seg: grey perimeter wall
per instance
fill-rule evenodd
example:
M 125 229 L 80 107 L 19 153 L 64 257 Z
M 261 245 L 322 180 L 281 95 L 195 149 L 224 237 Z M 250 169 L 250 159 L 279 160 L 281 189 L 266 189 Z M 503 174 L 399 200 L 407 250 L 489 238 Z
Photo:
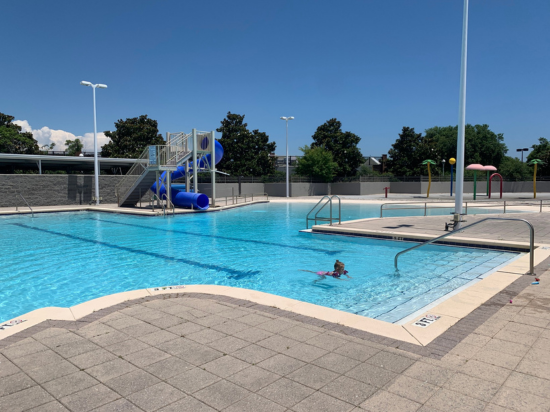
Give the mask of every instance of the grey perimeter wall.
M 24 206 L 23 200 L 17 198 L 16 193 L 21 193 L 31 206 L 70 205 L 83 205 L 91 203 L 94 189 L 94 177 L 90 175 L 15 175 L 0 175 L 0 207 Z M 353 182 L 351 183 L 291 183 L 290 188 L 291 197 L 306 196 L 317 196 L 330 194 L 345 195 L 357 195 L 384 194 L 384 187 L 390 187 L 389 193 L 420 194 L 426 194 L 428 182 L 377 182 L 365 183 Z M 241 183 L 240 194 L 258 194 L 265 193 L 273 197 L 286 197 L 286 183 Z M 116 203 L 115 187 L 122 177 L 105 175 L 99 177 L 100 187 L 100 194 L 103 203 Z M 503 192 L 531 192 L 533 188 L 533 182 L 503 182 Z M 239 194 L 239 184 L 224 183 L 216 186 L 216 197 L 221 198 Z M 449 182 L 433 182 L 431 186 L 431 193 L 444 193 L 449 192 L 450 186 Z M 537 182 L 537 192 L 550 192 L 550 181 Z M 199 191 L 211 197 L 211 184 L 199 184 Z M 464 192 L 469 193 L 473 192 L 473 182 L 464 182 Z M 486 182 L 478 182 L 477 187 L 478 193 L 486 193 Z M 491 190 L 496 196 L 499 192 L 499 182 L 493 182 Z

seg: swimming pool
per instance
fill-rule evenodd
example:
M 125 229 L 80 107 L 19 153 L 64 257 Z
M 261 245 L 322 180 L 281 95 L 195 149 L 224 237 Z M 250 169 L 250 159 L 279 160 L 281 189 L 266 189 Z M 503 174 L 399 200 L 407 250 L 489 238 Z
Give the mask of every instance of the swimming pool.
M 91 212 L 59 213 L 38 215 L 33 219 L 26 215 L 0 217 L 2 256 L 0 260 L 0 321 L 4 321 L 41 307 L 54 306 L 69 307 L 101 296 L 125 291 L 166 285 L 207 284 L 223 285 L 257 290 L 325 306 L 390 322 L 396 322 L 437 299 L 517 257 L 516 253 L 442 246 L 428 246 L 412 252 L 400 259 L 400 275 L 393 272 L 393 256 L 412 243 L 339 236 L 332 236 L 298 232 L 305 227 L 305 216 L 312 207 L 310 203 L 263 203 L 220 212 L 183 215 L 161 218 Z M 330 279 L 315 283 L 316 275 L 299 270 L 332 270 L 335 258 L 344 262 L 352 278 L 349 282 Z M 343 220 L 378 216 L 380 206 L 350 203 L 342 205 Z

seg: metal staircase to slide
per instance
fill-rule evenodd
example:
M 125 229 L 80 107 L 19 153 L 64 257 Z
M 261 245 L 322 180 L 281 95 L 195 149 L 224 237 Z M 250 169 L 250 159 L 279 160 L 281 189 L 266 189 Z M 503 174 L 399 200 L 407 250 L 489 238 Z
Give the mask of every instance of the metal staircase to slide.
M 164 145 L 148 146 L 142 153 L 121 181 L 117 184 L 115 189 L 119 207 L 132 207 L 136 205 L 144 194 L 146 194 L 155 182 L 158 172 L 166 171 L 170 172 L 174 171 L 192 157 L 192 151 L 190 147 L 190 134 L 181 133 L 170 140 L 169 144 Z

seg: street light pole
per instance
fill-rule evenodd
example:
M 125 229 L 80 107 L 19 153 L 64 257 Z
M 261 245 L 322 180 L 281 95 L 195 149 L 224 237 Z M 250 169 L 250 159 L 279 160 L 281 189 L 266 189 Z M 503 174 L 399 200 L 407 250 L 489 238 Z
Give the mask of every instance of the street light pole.
M 523 164 L 524 159 L 523 161 L 523 152 L 530 150 L 527 148 L 519 148 L 521 149 L 516 149 L 517 152 L 521 152 L 521 161 Z
M 292 116 L 288 117 L 281 117 L 279 118 L 286 121 L 286 196 L 288 199 L 289 195 L 289 164 L 288 143 L 288 122 L 289 120 L 293 120 L 295 118 Z
M 93 84 L 89 82 L 85 81 L 81 81 L 80 84 L 86 86 L 92 87 L 93 93 L 93 106 L 94 128 L 94 169 L 95 191 L 96 205 L 100 205 L 99 194 L 99 164 L 98 160 L 97 139 L 96 111 L 96 107 L 95 88 L 107 88 L 107 85 L 101 84 Z
M 442 174 L 444 177 L 444 168 L 446 160 L 444 158 L 442 161 Z

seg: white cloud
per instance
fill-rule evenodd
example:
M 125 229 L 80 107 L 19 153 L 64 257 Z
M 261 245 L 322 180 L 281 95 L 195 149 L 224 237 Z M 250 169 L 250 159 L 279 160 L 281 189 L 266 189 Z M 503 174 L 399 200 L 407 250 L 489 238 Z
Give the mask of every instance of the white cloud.
M 49 127 L 45 126 L 39 129 L 32 129 L 27 120 L 16 120 L 12 122 L 22 127 L 22 131 L 27 132 L 32 132 L 34 139 L 38 140 L 39 147 L 53 143 L 55 143 L 55 146 L 53 150 L 62 151 L 66 149 L 65 142 L 67 140 L 74 140 L 77 138 L 83 142 L 84 146 L 84 151 L 93 151 L 93 133 L 85 133 L 84 136 L 77 136 L 74 134 L 66 131 L 50 129 Z M 110 140 L 103 132 L 97 133 L 98 145 L 98 150 L 101 151 L 101 146 L 109 142 Z

